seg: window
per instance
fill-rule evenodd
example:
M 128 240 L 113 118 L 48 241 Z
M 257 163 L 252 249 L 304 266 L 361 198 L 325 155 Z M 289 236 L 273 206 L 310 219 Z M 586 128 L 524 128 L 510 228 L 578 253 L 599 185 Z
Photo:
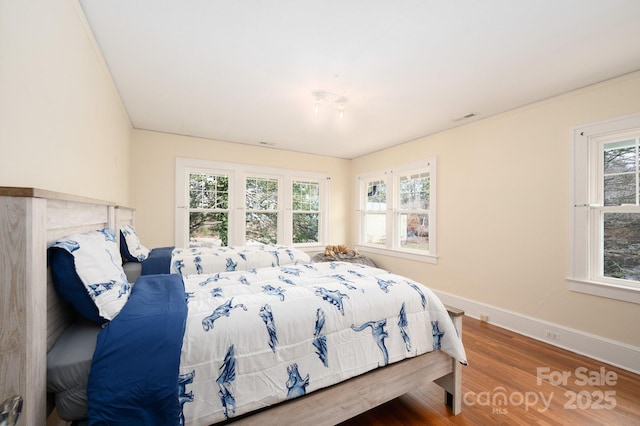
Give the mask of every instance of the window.
M 325 212 L 329 178 L 325 175 L 280 169 L 251 167 L 245 165 L 178 158 L 176 164 L 176 245 L 183 247 L 196 244 L 242 245 L 249 241 L 293 245 L 305 247 L 324 246 L 326 238 Z
M 386 184 L 385 180 L 375 178 L 364 182 L 366 186 L 366 199 L 362 207 L 362 223 L 363 237 L 361 243 L 379 245 L 383 247 L 386 246 L 386 238 L 387 228 L 386 224 L 387 214 L 387 204 L 386 199 L 387 195 Z
M 430 185 L 431 181 L 430 176 L 430 172 L 419 172 L 399 176 L 399 184 L 398 193 L 399 197 L 398 218 L 400 244 L 402 248 L 429 251 L 429 225 Z
M 190 241 L 203 243 L 210 242 L 214 244 L 228 245 L 229 207 L 229 174 L 220 174 L 208 173 L 204 171 L 193 170 L 188 172 L 189 202 L 188 213 L 189 217 L 188 224 L 188 233 Z
M 321 204 L 320 199 L 320 183 L 316 181 L 298 181 L 294 180 L 292 183 L 292 227 L 293 237 L 292 239 L 294 244 L 311 243 L 318 243 L 320 240 L 320 223 L 321 213 L 320 208 Z
M 397 168 L 372 172 L 358 177 L 358 227 L 359 231 L 358 244 L 371 251 L 392 255 L 396 255 L 434 263 L 436 259 L 435 230 L 435 180 L 436 160 L 431 159 L 404 165 Z
M 245 241 L 255 241 L 267 244 L 278 242 L 278 233 L 279 191 L 279 180 L 274 178 L 269 178 L 245 177 L 246 190 L 245 235 Z
M 582 127 L 574 131 L 573 149 L 574 163 L 574 174 L 572 218 L 573 238 L 570 288 L 576 291 L 640 303 L 640 114 Z

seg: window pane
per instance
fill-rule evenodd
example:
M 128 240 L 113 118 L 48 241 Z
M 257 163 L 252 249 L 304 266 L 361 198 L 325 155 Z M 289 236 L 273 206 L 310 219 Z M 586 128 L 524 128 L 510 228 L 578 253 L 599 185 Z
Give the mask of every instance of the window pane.
M 277 243 L 277 213 L 257 213 L 247 212 L 246 217 L 246 241 L 252 240 L 266 244 Z
M 429 209 L 430 187 L 430 180 L 428 171 L 427 172 L 400 177 L 400 209 L 405 210 Z
M 368 210 L 386 210 L 386 186 L 385 181 L 379 180 L 377 181 L 369 182 L 367 186 L 367 199 L 365 209 Z
M 366 243 L 386 245 L 386 214 L 372 213 L 364 214 L 364 240 Z
M 315 182 L 293 182 L 293 210 L 316 211 L 319 209 L 319 183 Z
M 636 153 L 635 140 L 630 140 L 619 142 L 604 144 L 604 174 L 631 172 L 635 172 L 636 160 Z
M 605 177 L 604 180 L 604 206 L 619 206 L 623 204 L 636 204 L 636 190 L 637 186 L 635 173 L 629 173 L 627 174 L 623 174 Z
M 429 218 L 428 214 L 400 214 L 400 233 L 400 244 L 402 248 L 405 248 L 428 251 L 429 249 Z
M 293 243 L 304 243 L 319 242 L 319 213 L 293 213 Z
M 636 204 L 638 184 L 637 155 L 636 139 L 621 141 L 604 144 L 603 162 L 604 184 L 604 206 L 619 206 L 623 204 Z
M 216 244 L 220 240 L 222 246 L 228 246 L 228 213 L 224 212 L 191 212 L 189 220 L 189 235 L 190 241 L 209 242 Z
M 229 197 L 229 180 L 228 176 L 203 173 L 189 173 L 189 195 L 190 199 L 189 208 L 212 209 L 227 209 Z
M 251 178 L 246 178 L 246 208 L 252 210 L 277 210 L 278 206 L 278 183 L 277 179 Z
M 640 281 L 640 213 L 604 213 L 604 232 L 603 273 L 605 277 L 624 279 L 629 280 Z

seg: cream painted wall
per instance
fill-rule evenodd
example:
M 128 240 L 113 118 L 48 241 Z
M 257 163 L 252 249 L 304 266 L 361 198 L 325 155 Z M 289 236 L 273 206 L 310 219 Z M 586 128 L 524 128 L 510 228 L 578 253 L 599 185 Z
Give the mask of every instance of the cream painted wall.
M 97 48 L 76 0 L 51 1 L 47 0 L 22 1 L 0 0 L 0 182 L 0 186 L 34 187 L 123 203 L 130 203 L 129 173 L 131 125 L 107 69 Z
M 640 305 L 572 292 L 567 289 L 570 247 L 570 129 L 579 125 L 640 112 L 640 72 L 580 90 L 356 159 L 351 162 L 351 183 L 358 174 L 423 157 L 436 156 L 438 172 L 437 207 L 439 260 L 437 266 L 385 256 L 373 256 L 379 265 L 425 283 L 434 288 L 480 302 L 640 347 L 640 334 L 637 330 L 637 321 L 640 316 Z
M 261 147 L 215 141 L 198 138 L 147 131 L 136 130 L 133 134 L 132 157 L 132 176 L 133 205 L 136 209 L 136 229 L 139 233 L 144 244 L 150 247 L 170 246 L 174 245 L 175 201 L 175 162 L 177 157 L 205 160 L 248 164 L 257 166 L 274 167 L 325 173 L 331 177 L 330 186 L 330 218 L 329 241 L 334 244 L 344 243 L 348 236 L 347 227 L 350 213 L 347 208 L 350 185 L 348 179 L 349 161 L 340 159 Z

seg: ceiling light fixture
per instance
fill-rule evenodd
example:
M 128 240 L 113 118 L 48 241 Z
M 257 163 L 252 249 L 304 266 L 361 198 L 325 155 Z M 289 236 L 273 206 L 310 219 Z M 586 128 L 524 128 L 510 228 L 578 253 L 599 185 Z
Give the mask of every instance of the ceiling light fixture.
M 320 105 L 322 103 L 337 105 L 337 110 L 339 118 L 341 119 L 344 117 L 345 109 L 345 105 L 348 100 L 346 97 L 330 92 L 322 90 L 318 90 L 311 93 L 315 97 L 314 110 L 314 114 L 319 115 Z

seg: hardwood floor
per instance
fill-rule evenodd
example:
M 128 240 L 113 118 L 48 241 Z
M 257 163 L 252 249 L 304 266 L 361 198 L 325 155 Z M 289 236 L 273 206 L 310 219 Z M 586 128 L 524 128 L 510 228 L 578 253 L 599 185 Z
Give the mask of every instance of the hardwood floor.
M 465 316 L 463 320 L 463 338 L 469 364 L 463 368 L 463 398 L 462 413 L 454 417 L 443 403 L 443 392 L 436 384 L 428 383 L 412 392 L 345 422 L 341 426 L 382 425 L 386 426 L 403 425 L 492 425 L 496 424 L 515 425 L 533 424 L 540 425 L 640 425 L 640 376 L 629 372 Z

